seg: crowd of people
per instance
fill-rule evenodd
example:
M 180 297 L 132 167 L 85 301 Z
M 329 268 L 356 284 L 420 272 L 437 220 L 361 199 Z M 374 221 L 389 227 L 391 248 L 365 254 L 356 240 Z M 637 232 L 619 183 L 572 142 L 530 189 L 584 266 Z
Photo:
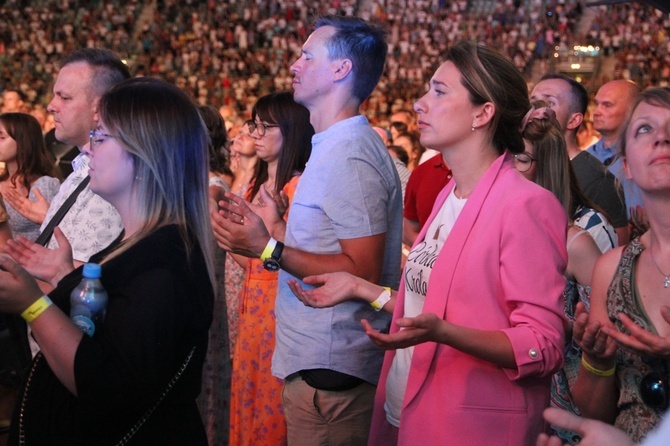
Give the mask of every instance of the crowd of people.
M 258 98 L 273 91 L 290 89 L 291 76 L 286 67 L 298 56 L 312 17 L 324 14 L 356 15 L 388 24 L 389 57 L 381 81 L 365 105 L 366 115 L 372 122 L 383 120 L 387 113 L 400 109 L 411 109 L 412 100 L 424 91 L 426 78 L 437 66 L 443 53 L 454 42 L 471 39 L 496 49 L 514 62 L 516 66 L 530 76 L 529 68 L 534 58 L 547 58 L 553 45 L 563 42 L 567 45 L 572 41 L 574 27 L 579 18 L 580 3 L 574 0 L 566 2 L 483 2 L 484 8 L 465 2 L 428 1 L 408 2 L 397 0 L 363 1 L 349 0 L 311 2 L 295 1 L 224 2 L 190 1 L 185 4 L 172 0 L 160 1 L 147 6 L 136 2 L 107 1 L 94 3 L 77 1 L 41 0 L 26 6 L 16 1 L 6 2 L 0 9 L 0 14 L 11 19 L 0 24 L 0 88 L 12 87 L 23 92 L 34 107 L 43 108 L 47 104 L 56 62 L 66 53 L 78 47 L 108 48 L 126 59 L 134 75 L 160 76 L 187 91 L 202 104 L 231 107 L 237 113 L 249 111 Z
M 547 10 L 540 2 L 485 4 L 434 1 L 318 2 L 193 2 L 189 10 L 170 0 L 149 5 L 102 2 L 91 14 L 76 2 L 57 3 L 73 19 L 70 28 L 36 27 L 53 2 L 14 10 L 15 24 L 6 25 L 4 39 L 22 42 L 2 53 L 19 70 L 33 69 L 45 82 L 29 84 L 29 74 L 3 73 L 3 108 L 0 117 L 0 244 L 0 329 L 16 348 L 11 370 L 4 352 L 0 385 L 0 434 L 9 431 L 8 444 L 94 443 L 99 444 L 439 444 L 445 441 L 479 444 L 588 444 L 596 430 L 623 445 L 644 441 L 668 408 L 670 306 L 666 305 L 670 275 L 667 201 L 670 190 L 670 89 L 658 85 L 646 90 L 629 78 L 600 84 L 592 100 L 584 85 L 565 75 L 547 74 L 529 89 L 524 57 L 547 58 L 546 48 L 566 41 L 578 17 L 578 3 L 557 3 Z M 102 264 L 102 282 L 111 297 L 105 319 L 93 334 L 85 335 L 69 320 L 69 293 L 80 282 L 87 262 Z M 71 173 L 59 171 L 49 139 L 75 150 Z M 578 145 L 578 132 L 590 113 L 600 138 L 584 150 Z M 620 428 L 603 432 L 600 424 L 545 409 L 552 406 Z M 35 113 L 43 108 L 53 120 L 48 134 Z M 40 104 L 40 88 L 51 88 L 50 101 Z M 63 45 L 46 45 L 47 35 L 58 36 Z M 30 60 L 31 42 L 42 57 Z M 530 35 L 537 46 L 524 45 Z
M 636 2 L 596 7 L 599 13 L 595 18 L 587 35 L 589 42 L 600 46 L 605 55 L 616 57 L 617 61 L 614 73 L 612 73 L 613 79 L 623 78 L 632 80 L 643 87 L 668 85 L 670 81 L 670 17 L 652 6 L 640 4 Z

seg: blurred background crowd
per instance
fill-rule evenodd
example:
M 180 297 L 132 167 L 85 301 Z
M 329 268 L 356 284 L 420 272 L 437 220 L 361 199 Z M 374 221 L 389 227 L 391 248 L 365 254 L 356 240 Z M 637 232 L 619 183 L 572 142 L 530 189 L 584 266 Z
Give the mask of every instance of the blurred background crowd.
M 110 0 L 106 1 L 47 0 L 28 1 L 8 0 L 0 8 L 0 91 L 17 90 L 23 98 L 23 111 L 32 112 L 48 130 L 50 125 L 45 110 L 49 100 L 57 62 L 64 54 L 81 47 L 109 48 L 125 59 L 133 75 L 160 76 L 187 91 L 201 103 L 218 107 L 230 125 L 243 122 L 251 107 L 259 97 L 276 90 L 289 90 L 292 77 L 288 70 L 290 63 L 297 58 L 315 16 L 331 13 L 355 15 L 387 24 L 390 51 L 384 75 L 374 93 L 364 105 L 365 114 L 373 124 L 386 125 L 391 113 L 401 109 L 411 110 L 412 103 L 424 91 L 427 77 L 434 71 L 447 47 L 454 42 L 467 39 L 482 43 L 503 53 L 523 72 L 531 88 L 545 73 L 561 71 L 578 78 L 592 92 L 607 81 L 619 78 L 631 79 L 640 85 L 667 85 L 670 77 L 670 18 L 652 6 L 635 2 L 593 6 L 574 0 L 416 0 L 280 0 L 232 1 L 162 0 L 147 2 Z

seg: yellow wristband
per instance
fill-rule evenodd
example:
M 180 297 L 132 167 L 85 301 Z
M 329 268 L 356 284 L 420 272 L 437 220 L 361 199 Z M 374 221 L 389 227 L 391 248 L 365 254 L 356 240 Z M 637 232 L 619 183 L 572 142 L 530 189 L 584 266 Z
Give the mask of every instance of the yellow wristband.
M 383 287 L 384 289 L 376 300 L 370 303 L 370 304 L 376 311 L 380 311 L 386 303 L 391 300 L 391 287 Z
M 583 356 L 582 355 L 581 361 L 584 368 L 591 373 L 598 376 L 605 377 L 613 376 L 615 373 L 616 369 L 616 365 L 610 369 L 604 371 L 596 368 L 594 367 L 585 360 Z
M 26 309 L 21 313 L 21 317 L 28 323 L 32 322 L 38 317 L 49 307 L 53 304 L 49 297 L 45 295 L 43 295 Z
M 264 261 L 270 258 L 277 244 L 277 240 L 271 237 L 269 240 L 260 257 L 261 260 Z

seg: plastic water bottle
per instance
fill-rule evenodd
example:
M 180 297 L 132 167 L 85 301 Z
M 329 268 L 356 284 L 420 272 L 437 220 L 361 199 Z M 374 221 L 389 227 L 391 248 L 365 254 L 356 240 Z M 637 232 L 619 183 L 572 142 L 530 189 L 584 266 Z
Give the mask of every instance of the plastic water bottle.
M 99 324 L 104 320 L 108 299 L 108 295 L 102 285 L 100 280 L 101 274 L 101 265 L 93 263 L 86 263 L 83 269 L 83 278 L 79 285 L 73 289 L 70 299 L 71 308 L 70 311 L 70 319 L 86 334 L 92 337 Z

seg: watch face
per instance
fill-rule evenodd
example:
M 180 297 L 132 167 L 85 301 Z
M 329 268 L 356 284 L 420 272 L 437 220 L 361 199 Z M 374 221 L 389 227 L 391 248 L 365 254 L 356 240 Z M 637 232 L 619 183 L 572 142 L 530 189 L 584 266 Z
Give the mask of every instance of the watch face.
M 269 271 L 278 271 L 280 270 L 280 266 L 279 262 L 275 259 L 274 258 L 270 258 L 266 260 L 263 263 L 264 268 Z

